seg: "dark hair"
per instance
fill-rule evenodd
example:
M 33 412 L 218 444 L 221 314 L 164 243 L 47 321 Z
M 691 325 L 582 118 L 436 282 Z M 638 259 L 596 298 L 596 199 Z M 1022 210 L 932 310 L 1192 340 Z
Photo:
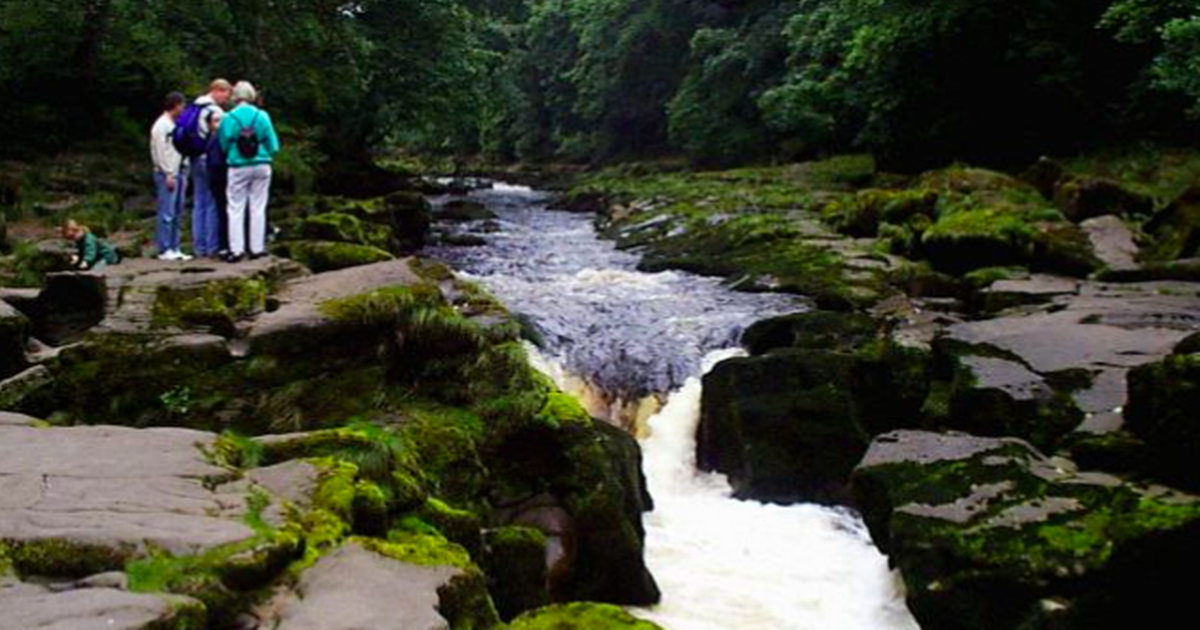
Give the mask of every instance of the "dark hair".
M 186 98 L 181 92 L 171 92 L 166 97 L 164 103 L 164 111 L 170 111 L 183 104 L 186 102 Z

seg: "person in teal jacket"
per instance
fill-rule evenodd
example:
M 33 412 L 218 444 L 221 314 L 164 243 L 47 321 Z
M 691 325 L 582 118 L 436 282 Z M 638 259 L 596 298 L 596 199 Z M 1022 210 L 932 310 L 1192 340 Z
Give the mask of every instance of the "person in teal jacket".
M 266 221 L 273 160 L 280 150 L 280 143 L 270 114 L 254 104 L 258 99 L 257 91 L 251 83 L 243 81 L 234 86 L 233 95 L 235 107 L 223 120 L 218 132 L 221 149 L 226 154 L 229 171 L 227 189 L 227 208 L 229 239 L 229 252 L 226 261 L 239 262 L 248 255 L 254 259 L 266 254 Z M 247 244 L 246 223 L 247 213 L 249 217 L 249 240 Z
M 77 250 L 71 261 L 74 268 L 82 270 L 99 270 L 109 265 L 117 264 L 121 261 L 121 257 L 114 247 L 92 233 L 89 229 L 73 220 L 67 220 L 62 227 L 62 234 L 64 238 L 74 243 Z

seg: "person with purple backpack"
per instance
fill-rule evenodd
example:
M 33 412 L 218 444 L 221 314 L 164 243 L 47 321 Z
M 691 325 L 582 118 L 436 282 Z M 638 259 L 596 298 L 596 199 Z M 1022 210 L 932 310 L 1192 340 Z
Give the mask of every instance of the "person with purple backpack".
M 220 224 L 216 198 L 214 197 L 213 182 L 207 166 L 206 154 L 216 126 L 225 113 L 224 109 L 232 94 L 232 86 L 227 80 L 217 79 L 211 83 L 208 93 L 199 97 L 180 114 L 173 140 L 179 152 L 189 160 L 194 194 L 194 202 L 192 219 L 194 251 L 198 257 L 217 257 L 220 249 Z

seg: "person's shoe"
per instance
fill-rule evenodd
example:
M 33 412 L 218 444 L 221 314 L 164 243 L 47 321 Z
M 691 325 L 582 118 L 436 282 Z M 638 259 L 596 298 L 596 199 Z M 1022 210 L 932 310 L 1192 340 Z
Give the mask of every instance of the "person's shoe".
M 223 258 L 226 263 L 234 264 L 242 262 L 244 259 L 244 255 L 228 253 Z
M 176 250 L 167 250 L 167 251 L 160 253 L 157 257 L 158 260 L 163 261 L 177 261 L 181 260 L 182 253 Z
M 249 260 L 257 260 L 267 256 L 268 254 L 264 252 L 260 252 L 256 253 L 253 252 L 249 254 Z

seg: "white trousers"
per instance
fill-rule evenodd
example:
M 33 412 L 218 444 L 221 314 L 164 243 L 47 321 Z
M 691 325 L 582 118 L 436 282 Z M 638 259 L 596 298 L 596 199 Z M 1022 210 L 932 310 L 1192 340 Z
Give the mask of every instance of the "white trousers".
M 266 215 L 272 172 L 271 165 L 257 165 L 229 169 L 227 193 L 229 242 L 230 254 L 241 256 L 247 253 L 246 232 L 246 216 L 249 212 L 249 254 L 265 254 Z

